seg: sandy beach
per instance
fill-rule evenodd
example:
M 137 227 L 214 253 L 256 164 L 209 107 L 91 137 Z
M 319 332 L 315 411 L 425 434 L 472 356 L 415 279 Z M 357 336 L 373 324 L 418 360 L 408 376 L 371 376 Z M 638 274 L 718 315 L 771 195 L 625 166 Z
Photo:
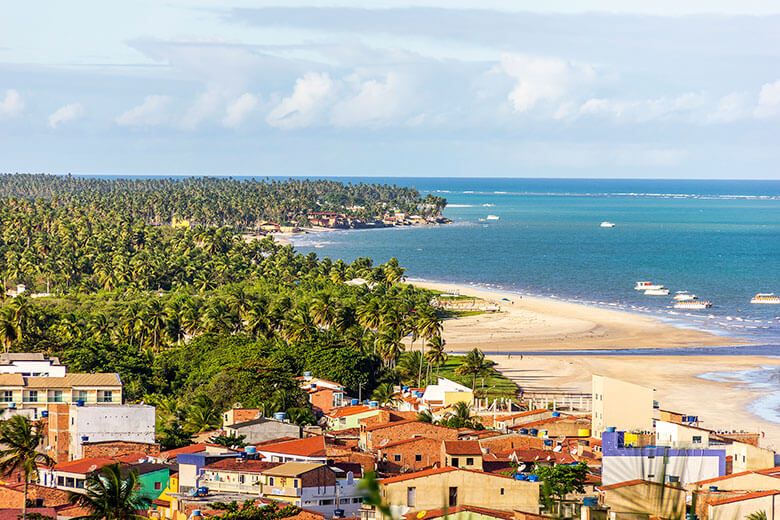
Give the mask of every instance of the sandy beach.
M 523 296 L 519 298 L 517 294 L 448 283 L 414 282 L 416 286 L 471 296 L 500 304 L 501 312 L 444 320 L 444 336 L 449 351 L 460 352 L 479 346 L 497 365 L 497 369 L 529 393 L 563 392 L 590 393 L 592 373 L 634 382 L 654 388 L 662 408 L 699 416 L 703 427 L 764 432 L 764 445 L 780 449 L 780 424 L 765 420 L 751 410 L 751 405 L 768 393 L 737 382 L 711 381 L 698 376 L 712 372 L 735 372 L 780 364 L 780 360 L 758 356 L 673 356 L 654 355 L 638 356 L 570 355 L 506 355 L 511 352 L 601 349 L 689 347 L 733 345 L 745 342 L 732 338 L 694 330 L 677 328 L 649 317 L 577 304 Z
M 412 285 L 447 292 L 453 291 L 500 304 L 501 312 L 462 317 L 444 321 L 444 334 L 448 348 L 456 351 L 470 349 L 476 346 L 487 352 L 496 353 L 535 350 L 643 348 L 658 348 L 731 345 L 745 343 L 736 339 L 694 330 L 678 328 L 649 317 L 573 303 L 555 301 L 518 295 L 513 293 L 489 290 L 458 284 L 414 281 Z

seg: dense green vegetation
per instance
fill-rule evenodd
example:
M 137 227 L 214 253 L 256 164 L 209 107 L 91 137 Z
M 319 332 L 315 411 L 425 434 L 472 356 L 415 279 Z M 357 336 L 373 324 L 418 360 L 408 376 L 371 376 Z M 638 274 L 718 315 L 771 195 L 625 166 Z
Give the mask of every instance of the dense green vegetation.
M 303 424 L 314 421 L 305 396 L 294 379 L 305 370 L 345 385 L 353 395 L 369 395 L 379 384 L 426 376 L 437 363 L 421 353 L 439 337 L 442 322 L 429 304 L 432 293 L 400 283 L 404 272 L 395 259 L 377 267 L 365 257 L 350 264 L 297 254 L 290 246 L 282 247 L 269 238 L 246 242 L 239 233 L 263 219 L 358 204 L 372 211 L 382 208 L 439 210 L 443 203 L 435 198 L 422 200 L 415 190 L 387 186 L 345 185 L 328 181 L 242 182 L 226 179 L 106 180 L 36 175 L 0 176 L 0 271 L 5 289 L 24 282 L 26 294 L 6 299 L 0 310 L 0 340 L 7 351 L 40 351 L 59 356 L 71 371 L 119 372 L 124 382 L 126 400 L 144 400 L 158 405 L 160 430 L 168 447 L 183 443 L 189 434 L 209 430 L 219 425 L 221 411 L 236 403 L 270 412 L 286 410 L 292 419 Z M 403 338 L 411 336 L 416 365 L 396 368 L 404 350 Z M 175 228 L 166 224 L 176 215 L 202 224 L 193 228 Z M 342 282 L 363 277 L 369 284 L 353 287 Z M 34 298 L 24 295 L 38 291 L 51 292 L 50 296 Z

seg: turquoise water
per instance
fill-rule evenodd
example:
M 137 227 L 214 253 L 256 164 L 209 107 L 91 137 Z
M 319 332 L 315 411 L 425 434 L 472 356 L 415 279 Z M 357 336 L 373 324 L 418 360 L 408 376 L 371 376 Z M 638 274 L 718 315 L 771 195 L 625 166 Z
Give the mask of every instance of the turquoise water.
M 780 292 L 780 181 L 688 181 L 521 179 L 387 179 L 390 183 L 414 185 L 421 191 L 447 197 L 449 204 L 444 214 L 454 221 L 453 225 L 358 231 L 343 231 L 309 235 L 294 242 L 299 251 L 348 260 L 367 255 L 379 263 L 396 256 L 411 278 L 470 283 L 528 294 L 582 302 L 661 317 L 676 324 L 755 339 L 773 345 L 780 345 L 780 305 L 751 305 L 748 300 L 758 292 Z M 671 295 L 650 297 L 632 289 L 637 280 L 650 280 L 674 291 L 687 290 L 713 303 L 713 308 L 703 311 L 673 310 Z M 614 221 L 616 228 L 599 228 L 600 221 Z M 480 221 L 490 214 L 501 219 Z

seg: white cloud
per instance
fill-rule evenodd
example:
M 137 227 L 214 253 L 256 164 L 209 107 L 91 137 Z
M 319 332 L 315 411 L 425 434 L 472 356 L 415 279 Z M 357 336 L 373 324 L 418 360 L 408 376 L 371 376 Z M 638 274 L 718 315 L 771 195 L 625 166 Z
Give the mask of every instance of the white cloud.
M 10 118 L 18 115 L 24 110 L 24 102 L 19 92 L 13 89 L 8 89 L 5 93 L 5 98 L 0 103 L 0 118 Z
M 767 83 L 763 85 L 759 94 L 758 104 L 754 112 L 755 116 L 760 118 L 769 117 L 780 115 L 780 79 L 772 83 Z
M 259 102 L 257 97 L 249 93 L 245 93 L 227 105 L 225 117 L 222 120 L 222 124 L 226 127 L 234 128 L 240 126 L 246 117 L 257 108 Z
M 545 102 L 557 102 L 566 101 L 569 96 L 578 94 L 574 90 L 593 82 L 596 78 L 595 70 L 589 65 L 575 63 L 558 58 L 548 58 L 534 57 L 521 54 L 502 54 L 501 59 L 502 70 L 516 81 L 515 85 L 507 96 L 515 111 L 523 113 L 531 110 Z
M 48 126 L 54 129 L 60 124 L 72 121 L 82 116 L 84 112 L 83 106 L 79 103 L 71 103 L 61 107 L 49 116 L 48 121 Z
M 138 106 L 134 107 L 118 116 L 115 120 L 118 125 L 123 126 L 154 126 L 166 123 L 169 119 L 167 112 L 168 105 L 170 105 L 171 97 L 163 95 L 150 95 L 145 97 L 144 102 Z
M 192 130 L 196 129 L 200 122 L 209 117 L 213 116 L 222 111 L 225 104 L 226 93 L 224 89 L 216 85 L 210 85 L 206 91 L 200 94 L 189 108 L 183 117 L 180 123 L 181 127 L 187 130 Z
M 310 126 L 319 123 L 322 116 L 326 111 L 336 93 L 337 86 L 327 73 L 319 73 L 311 72 L 296 80 L 295 86 L 291 95 L 281 100 L 269 113 L 266 118 L 267 123 L 272 126 L 284 129 L 290 129 Z
M 331 121 L 335 126 L 347 127 L 352 126 L 381 126 L 397 123 L 409 113 L 409 105 L 416 98 L 411 84 L 394 71 L 387 74 L 383 81 L 375 79 L 363 81 L 356 75 L 348 78 L 348 86 L 354 94 L 339 102 L 332 108 Z
M 730 123 L 749 116 L 751 101 L 745 93 L 734 92 L 721 97 L 707 118 L 707 122 L 722 123 Z

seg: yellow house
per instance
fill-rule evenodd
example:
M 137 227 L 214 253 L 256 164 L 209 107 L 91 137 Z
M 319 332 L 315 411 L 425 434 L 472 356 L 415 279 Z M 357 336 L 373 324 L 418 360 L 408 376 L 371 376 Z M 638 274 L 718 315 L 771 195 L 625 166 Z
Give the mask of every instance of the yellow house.
M 178 473 L 171 475 L 169 480 L 168 485 L 158 498 L 152 501 L 149 513 L 150 518 L 174 520 L 185 520 L 178 517 L 177 499 L 170 494 L 178 493 Z
M 455 507 L 465 505 L 478 506 L 488 504 L 494 509 L 506 511 L 520 510 L 538 514 L 540 496 L 539 483 L 516 480 L 508 476 L 450 467 L 443 467 L 387 478 L 379 481 L 381 497 L 390 507 L 394 517 L 413 512 Z

